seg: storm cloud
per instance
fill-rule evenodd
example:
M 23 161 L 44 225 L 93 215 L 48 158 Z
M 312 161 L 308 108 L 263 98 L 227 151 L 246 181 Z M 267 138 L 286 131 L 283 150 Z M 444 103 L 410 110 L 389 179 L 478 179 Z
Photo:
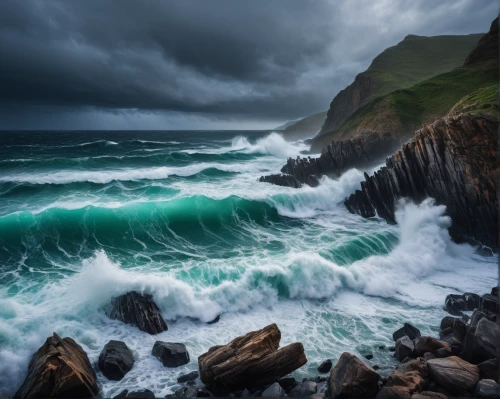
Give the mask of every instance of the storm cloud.
M 191 0 L 173 1 L 98 0 L 82 1 L 0 1 L 0 128 L 171 128 L 222 127 L 226 126 L 261 127 L 325 110 L 336 93 L 350 83 L 356 74 L 367 68 L 374 57 L 384 49 L 399 42 L 408 34 L 426 35 L 484 33 L 498 11 L 496 1 L 476 0 L 320 1 L 312 0 L 248 1 L 222 0 L 198 1 Z

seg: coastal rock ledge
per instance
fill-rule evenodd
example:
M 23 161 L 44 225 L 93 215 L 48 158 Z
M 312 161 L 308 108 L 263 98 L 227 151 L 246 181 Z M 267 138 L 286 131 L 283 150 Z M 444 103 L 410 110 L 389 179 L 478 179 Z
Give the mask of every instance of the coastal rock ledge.
M 344 201 L 349 212 L 359 214 L 366 218 L 378 215 L 391 223 L 395 223 L 395 209 L 397 201 L 401 198 L 409 198 L 418 203 L 429 197 L 434 198 L 438 204 L 446 204 L 446 211 L 453 221 L 448 231 L 454 240 L 480 243 L 498 250 L 497 234 L 498 204 L 496 193 L 496 154 L 498 119 L 492 116 L 462 114 L 441 119 L 420 129 L 412 140 L 386 160 L 386 165 L 372 176 L 365 175 L 365 181 L 361 183 L 361 188 Z

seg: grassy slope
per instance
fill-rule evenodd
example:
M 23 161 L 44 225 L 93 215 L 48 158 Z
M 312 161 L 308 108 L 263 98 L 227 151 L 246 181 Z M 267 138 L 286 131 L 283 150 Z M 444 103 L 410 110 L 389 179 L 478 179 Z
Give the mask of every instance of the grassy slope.
M 358 109 L 372 100 L 396 90 L 410 87 L 417 83 L 450 70 L 463 64 L 465 58 L 483 34 L 472 34 L 459 36 L 439 36 L 429 37 L 409 35 L 401 42 L 394 46 L 387 49 L 375 58 L 369 68 L 364 72 L 359 74 L 351 85 L 339 93 L 333 100 L 330 106 L 329 115 L 318 136 L 327 134 L 331 136 L 331 131 L 339 128 L 342 122 Z M 335 118 L 339 122 L 332 122 Z
M 376 98 L 357 111 L 348 118 L 333 136 L 342 138 L 351 137 L 365 130 L 385 130 L 383 124 L 375 123 L 380 114 L 394 115 L 398 117 L 399 126 L 395 129 L 391 129 L 393 133 L 404 138 L 412 133 L 414 129 L 419 127 L 423 124 L 431 122 L 437 118 L 446 115 L 455 104 L 465 96 L 479 89 L 488 87 L 498 83 L 498 64 L 493 61 L 469 67 L 462 67 L 456 68 L 451 71 L 434 77 L 407 89 L 397 90 L 387 95 Z
M 455 115 L 462 113 L 479 114 L 488 114 L 494 116 L 498 116 L 500 108 L 499 107 L 499 94 L 498 85 L 494 84 L 494 85 L 484 88 L 479 89 L 464 97 L 456 104 L 454 106 L 450 112 L 450 114 Z

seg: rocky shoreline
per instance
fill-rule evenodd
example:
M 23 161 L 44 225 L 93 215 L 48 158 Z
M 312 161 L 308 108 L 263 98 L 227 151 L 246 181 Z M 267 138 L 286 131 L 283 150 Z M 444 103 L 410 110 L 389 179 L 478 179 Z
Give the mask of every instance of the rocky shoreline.
M 275 174 L 260 177 L 259 181 L 277 185 L 298 188 L 305 184 L 314 187 L 319 184 L 319 180 L 322 176 L 337 177 L 349 169 L 356 167 L 362 167 L 368 165 L 374 165 L 401 147 L 401 142 L 389 133 L 382 134 L 373 132 L 363 134 L 352 139 L 335 141 L 324 148 L 320 157 L 316 158 L 307 157 L 307 158 L 288 159 L 286 164 L 281 169 L 282 174 Z
M 308 362 L 302 345 L 299 341 L 280 348 L 281 332 L 276 323 L 236 338 L 226 345 L 212 347 L 198 358 L 199 370 L 178 377 L 177 381 L 184 386 L 166 398 L 199 397 L 311 397 L 316 399 L 331 398 L 374 398 L 443 399 L 454 397 L 500 398 L 500 368 L 499 364 L 500 344 L 500 287 L 494 287 L 490 293 L 481 296 L 471 293 L 447 295 L 443 309 L 457 317 L 447 316 L 441 320 L 439 337 L 422 336 L 418 329 L 407 323 L 393 334 L 393 342 L 378 349 L 393 351 L 396 359 L 401 362 L 389 375 L 380 375 L 377 365 L 371 366 L 349 352 L 343 352 L 334 367 L 331 359 L 325 360 L 318 368 L 318 375 L 298 381 L 290 374 Z M 111 380 L 121 380 L 134 366 L 133 354 L 124 342 L 112 340 L 103 348 L 96 365 L 91 364 L 84 350 L 71 338 L 60 338 L 55 332 L 34 355 L 29 365 L 26 379 L 14 396 L 15 399 L 31 399 L 57 397 L 100 398 L 96 372 Z M 113 299 L 107 314 L 152 335 L 166 330 L 167 326 L 151 296 L 132 292 Z M 174 368 L 188 363 L 190 359 L 185 344 L 157 341 L 150 352 L 167 368 Z M 155 398 L 154 393 L 148 389 L 135 391 L 124 390 L 113 398 Z M 374 355 L 368 354 L 366 358 L 371 359 Z M 468 317 L 464 312 L 473 312 Z
M 461 114 L 440 119 L 416 132 L 416 136 L 386 161 L 386 165 L 369 177 L 365 172 L 365 181 L 361 183 L 361 188 L 344 201 L 346 206 L 351 213 L 356 213 L 366 218 L 378 215 L 391 223 L 395 223 L 395 209 L 400 198 L 408 198 L 418 203 L 429 197 L 434 198 L 438 204 L 446 204 L 446 213 L 453 219 L 449 229 L 451 237 L 458 242 L 464 241 L 483 244 L 493 249 L 498 249 L 498 200 L 496 194 L 496 154 L 498 119 L 488 115 L 477 115 Z

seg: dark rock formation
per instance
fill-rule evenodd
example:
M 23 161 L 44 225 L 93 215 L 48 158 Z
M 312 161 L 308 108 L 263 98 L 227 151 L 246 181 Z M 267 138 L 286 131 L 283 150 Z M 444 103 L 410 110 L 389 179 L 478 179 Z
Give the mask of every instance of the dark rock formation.
M 317 391 L 317 383 L 316 383 L 312 381 L 304 381 L 300 383 L 298 383 L 293 389 L 292 388 L 288 394 L 288 396 L 293 397 L 304 397 L 312 395 L 316 393 Z
M 331 370 L 332 366 L 332 362 L 331 359 L 328 359 L 321 363 L 321 365 L 317 368 L 318 372 L 323 373 L 327 373 Z
M 474 390 L 474 395 L 479 398 L 483 398 L 500 399 L 500 385 L 493 380 L 489 379 L 490 380 L 486 379 L 479 381 Z
M 393 137 L 390 133 L 378 134 L 380 133 L 367 133 L 351 139 L 338 141 L 334 141 L 326 147 L 319 158 L 299 158 L 295 159 L 289 158 L 286 164 L 282 167 L 281 171 L 284 175 L 273 175 L 260 177 L 259 181 L 284 186 L 288 186 L 297 188 L 304 184 L 314 187 L 319 184 L 319 178 L 324 175 L 332 177 L 336 177 L 351 168 L 372 165 L 383 159 L 400 147 L 401 142 Z
M 207 385 L 230 390 L 264 386 L 273 382 L 302 366 L 307 362 L 302 343 L 293 343 L 278 350 L 281 334 L 276 324 L 272 324 L 262 329 L 248 333 L 235 339 L 226 345 L 212 347 L 198 358 L 201 381 Z
M 495 382 L 500 382 L 500 364 L 498 359 L 494 358 L 478 364 L 480 372 L 481 379 L 491 379 L 497 381 Z
M 35 399 L 52 397 L 67 398 L 91 398 L 97 395 L 99 391 L 95 375 L 86 353 L 72 338 L 61 339 L 55 332 L 52 337 L 48 337 L 43 346 L 39 348 L 30 361 L 26 378 L 19 390 L 14 395 L 14 399 Z
M 447 339 L 447 337 L 452 337 L 456 338 L 459 342 L 463 342 L 467 331 L 467 326 L 465 322 L 461 319 L 447 316 L 442 319 L 440 326 L 440 338 L 446 342 L 451 343 Z
M 173 343 L 158 341 L 156 341 L 151 352 L 153 356 L 157 357 L 162 363 L 166 367 L 170 367 L 172 368 L 181 366 L 185 364 L 189 363 L 190 359 L 189 354 L 187 350 L 185 345 L 181 343 Z
M 379 374 L 355 356 L 349 353 L 344 352 L 330 374 L 328 381 L 328 388 L 330 397 L 335 398 L 368 398 L 375 397 L 378 391 L 378 382 L 380 378 Z
M 489 311 L 493 313 L 498 314 L 500 313 L 500 306 L 499 301 L 500 303 L 498 296 L 495 296 L 490 294 L 486 294 L 481 297 L 481 310 L 485 311 L 483 310 Z
M 446 389 L 455 394 L 462 395 L 467 392 L 472 392 L 474 387 L 479 380 L 479 370 L 478 366 L 471 364 L 456 356 L 439 359 L 433 359 L 428 361 L 429 373 L 432 379 Z
M 426 360 L 422 358 L 417 358 L 406 363 L 398 365 L 395 369 L 393 373 L 403 374 L 411 372 L 416 371 L 425 379 L 428 375 L 428 369 Z
M 107 378 L 111 380 L 121 380 L 132 368 L 134 364 L 134 360 L 132 352 L 125 343 L 121 341 L 111 340 L 105 346 L 100 354 L 98 362 L 98 367 Z
M 463 358 L 475 364 L 497 357 L 500 350 L 500 327 L 498 324 L 483 317 L 478 321 L 476 328 L 471 322 L 464 345 L 462 355 Z
M 461 315 L 463 311 L 472 311 L 477 308 L 481 307 L 482 300 L 480 296 L 476 294 L 470 293 L 466 293 L 462 295 L 451 294 L 446 297 L 445 302 L 444 309 L 451 314 L 456 315 Z
M 498 204 L 496 193 L 496 152 L 498 119 L 488 115 L 461 115 L 440 119 L 416 132 L 415 137 L 386 161 L 386 166 L 382 168 L 371 177 L 365 174 L 365 181 L 361 183 L 361 191 L 357 191 L 344 201 L 348 211 L 367 217 L 377 214 L 391 223 L 395 223 L 395 205 L 400 198 L 409 198 L 418 203 L 429 197 L 434 198 L 438 204 L 446 204 L 446 211 L 452 220 L 450 235 L 457 241 L 472 240 L 485 244 L 493 248 L 498 248 L 497 238 Z
M 492 23 L 490 29 L 479 41 L 470 53 L 465 60 L 464 64 L 465 66 L 478 63 L 490 61 L 496 54 L 496 59 L 498 58 L 499 48 L 498 44 L 499 30 L 499 18 L 497 17 Z
M 411 396 L 411 399 L 448 399 L 448 396 L 445 395 L 441 393 L 430 391 L 422 391 L 422 392 L 415 394 Z
M 133 291 L 112 299 L 110 308 L 107 309 L 106 314 L 112 319 L 120 320 L 125 323 L 135 325 L 142 331 L 148 332 L 150 334 L 157 334 L 168 329 L 167 325 L 163 319 L 158 308 L 151 295 L 147 294 L 143 295 L 137 292 Z
M 292 389 L 295 385 L 297 385 L 296 379 L 291 375 L 287 375 L 278 379 L 278 382 L 283 389 L 287 392 Z
M 282 397 L 286 396 L 285 392 L 281 386 L 276 382 L 271 385 L 263 391 L 261 396 L 264 397 Z
M 394 341 L 396 341 L 400 338 L 406 336 L 411 340 L 421 336 L 420 330 L 408 323 L 405 323 L 403 327 L 393 333 L 393 337 Z
M 192 381 L 196 380 L 199 376 L 199 372 L 197 371 L 193 371 L 187 374 L 183 375 L 182 375 L 177 378 L 177 382 L 180 383 L 189 382 L 187 381 Z
M 410 340 L 408 336 L 403 336 L 396 341 L 395 352 L 395 357 L 400 361 L 408 357 L 412 357 L 414 355 L 415 351 L 415 346 L 412 340 Z

